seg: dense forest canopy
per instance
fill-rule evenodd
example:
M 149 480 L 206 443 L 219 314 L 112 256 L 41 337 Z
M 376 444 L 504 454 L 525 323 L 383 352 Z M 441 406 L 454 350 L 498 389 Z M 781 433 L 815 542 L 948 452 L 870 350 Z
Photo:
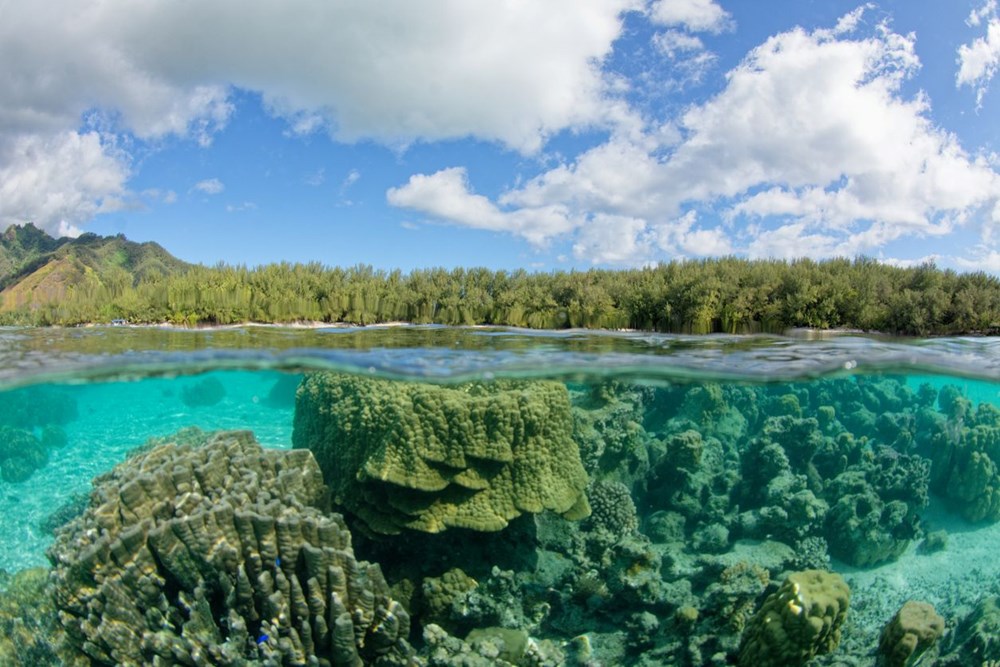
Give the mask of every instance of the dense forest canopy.
M 0 275 L 4 298 L 0 318 L 2 324 L 70 325 L 123 319 L 133 323 L 169 323 L 185 325 L 310 321 L 368 324 L 395 321 L 457 325 L 485 324 L 540 328 L 625 328 L 685 333 L 779 332 L 790 327 L 843 328 L 920 335 L 1000 331 L 1000 280 L 983 272 L 959 273 L 926 264 L 911 268 L 893 267 L 867 258 L 814 261 L 749 260 L 732 257 L 694 261 L 677 261 L 639 269 L 537 273 L 470 268 L 380 271 L 365 265 L 333 269 L 317 263 L 299 264 L 280 263 L 256 267 L 185 265 L 154 244 L 135 244 L 120 237 L 94 237 L 53 245 L 32 234 L 33 260 L 13 281 L 9 273 Z M 51 261 L 75 261 L 80 267 L 55 294 L 26 293 L 22 286 L 49 266 L 43 258 L 60 255 Z M 3 241 L 18 234 L 0 236 L 0 258 L 11 255 Z M 21 286 L 18 300 L 7 297 Z

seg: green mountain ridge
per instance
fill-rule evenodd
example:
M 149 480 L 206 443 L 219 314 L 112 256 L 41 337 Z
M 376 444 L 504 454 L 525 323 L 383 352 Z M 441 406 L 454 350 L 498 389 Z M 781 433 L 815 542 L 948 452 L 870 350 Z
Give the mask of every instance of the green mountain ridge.
M 137 243 L 126 239 L 124 235 L 108 236 L 86 233 L 76 238 L 54 238 L 31 223 L 9 226 L 0 236 L 0 311 L 29 310 L 64 299 L 70 289 L 103 287 L 108 288 L 133 286 L 144 280 L 158 276 L 162 277 L 187 270 L 190 265 L 176 258 L 154 242 Z

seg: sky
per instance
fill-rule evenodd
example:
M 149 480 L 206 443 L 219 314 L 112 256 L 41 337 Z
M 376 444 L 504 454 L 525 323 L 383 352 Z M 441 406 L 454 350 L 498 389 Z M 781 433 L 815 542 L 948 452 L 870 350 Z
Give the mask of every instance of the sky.
M 256 265 L 280 261 L 401 268 L 480 266 L 496 269 L 560 270 L 641 266 L 665 261 L 732 255 L 751 258 L 869 257 L 904 266 L 930 261 L 943 268 L 1000 273 L 1000 80 L 1000 11 L 995 0 L 894 0 L 865 4 L 828 0 L 286 0 L 272 3 L 237 0 L 0 0 L 0 228 L 30 221 L 55 235 L 122 234 L 135 241 L 155 241 L 188 262 Z

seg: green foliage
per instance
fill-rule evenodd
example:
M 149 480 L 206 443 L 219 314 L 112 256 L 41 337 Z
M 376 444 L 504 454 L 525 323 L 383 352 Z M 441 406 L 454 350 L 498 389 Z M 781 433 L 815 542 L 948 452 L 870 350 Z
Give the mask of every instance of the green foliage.
M 892 267 L 867 258 L 814 261 L 749 260 L 732 257 L 695 261 L 674 261 L 640 269 L 541 273 L 494 271 L 485 268 L 431 269 L 386 272 L 367 265 L 339 268 L 282 262 L 253 268 L 220 264 L 214 267 L 184 265 L 154 244 L 135 244 L 123 238 L 86 234 L 71 242 L 56 242 L 31 226 L 11 227 L 0 239 L 0 288 L 15 284 L 56 256 L 72 261 L 76 278 L 57 298 L 47 301 L 31 300 L 28 306 L 0 301 L 0 324 L 68 325 L 121 318 L 138 323 L 167 322 L 182 325 L 311 321 L 368 324 L 393 321 L 455 325 L 487 324 L 535 328 L 628 328 L 693 334 L 779 332 L 791 327 L 844 328 L 913 335 L 934 335 L 976 332 L 991 333 L 1000 329 L 1000 280 L 983 272 L 963 274 L 926 264 L 911 268 Z

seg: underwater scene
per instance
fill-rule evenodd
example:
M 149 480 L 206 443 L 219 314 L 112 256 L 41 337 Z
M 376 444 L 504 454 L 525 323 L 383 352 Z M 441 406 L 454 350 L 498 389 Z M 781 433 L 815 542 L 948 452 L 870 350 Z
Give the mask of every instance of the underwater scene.
M 994 338 L 899 340 L 858 336 L 682 336 L 442 327 L 294 329 L 259 327 L 207 330 L 95 327 L 83 329 L 0 328 L 0 665 L 570 665 L 909 666 L 997 667 L 1000 663 L 1000 348 Z

